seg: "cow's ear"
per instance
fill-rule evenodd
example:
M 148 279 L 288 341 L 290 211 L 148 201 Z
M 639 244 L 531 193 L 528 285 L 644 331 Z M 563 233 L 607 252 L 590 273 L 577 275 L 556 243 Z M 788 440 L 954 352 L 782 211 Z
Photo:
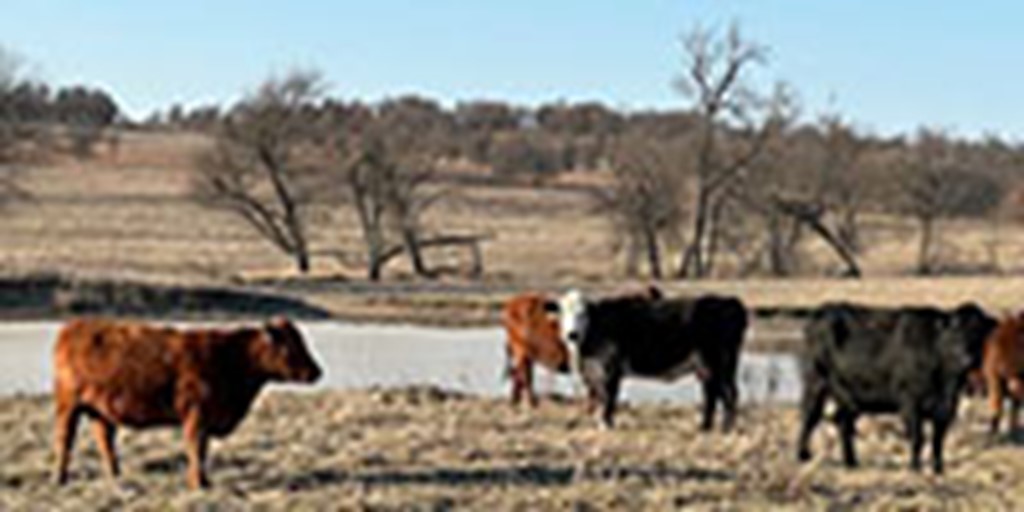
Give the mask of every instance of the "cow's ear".
M 287 317 L 282 315 L 278 315 L 273 317 L 267 322 L 268 326 L 279 329 L 283 329 L 287 328 L 291 325 L 291 321 Z
M 276 331 L 278 330 L 272 326 L 268 323 L 262 331 L 261 334 L 264 342 L 269 345 L 277 345 L 279 340 L 279 336 Z
M 544 301 L 543 307 L 545 312 L 553 314 L 558 314 L 560 309 L 558 303 L 554 301 L 546 300 L 548 301 Z

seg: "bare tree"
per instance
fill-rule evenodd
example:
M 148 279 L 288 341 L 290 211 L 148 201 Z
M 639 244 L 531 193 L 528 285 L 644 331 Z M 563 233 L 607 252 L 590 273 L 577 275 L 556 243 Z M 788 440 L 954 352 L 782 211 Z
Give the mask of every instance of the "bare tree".
M 308 236 L 309 211 L 317 188 L 316 177 L 322 165 L 314 155 L 319 134 L 311 118 L 311 111 L 321 99 L 324 86 L 320 74 L 309 71 L 294 71 L 280 78 L 271 78 L 233 108 L 217 134 L 215 147 L 200 156 L 193 185 L 194 196 L 206 205 L 233 213 L 245 221 L 260 235 L 294 260 L 297 270 L 304 273 L 310 269 L 310 252 Z
M 774 101 L 759 94 L 749 86 L 747 76 L 753 67 L 765 64 L 766 49 L 743 38 L 737 26 L 733 25 L 723 37 L 698 27 L 683 36 L 684 71 L 675 83 L 676 88 L 693 102 L 693 109 L 698 119 L 698 139 L 694 153 L 695 201 L 689 239 L 677 271 L 679 277 L 703 278 L 708 275 L 708 253 L 714 235 L 708 230 L 713 224 L 712 213 L 722 207 L 717 204 L 725 199 L 724 191 L 760 153 L 769 134 L 766 115 Z M 723 141 L 727 137 L 734 141 L 727 150 Z
M 940 262 L 935 243 L 942 237 L 937 227 L 940 221 L 946 218 L 985 215 L 995 209 L 1002 199 L 1002 187 L 979 171 L 965 168 L 963 149 L 959 147 L 944 134 L 933 130 L 922 130 L 908 156 L 897 184 L 901 200 L 901 210 L 910 215 L 918 222 L 921 233 L 916 269 L 917 273 L 924 275 L 935 274 L 939 269 Z
M 667 142 L 653 141 L 636 134 L 631 134 L 622 137 L 617 143 L 611 168 L 613 180 L 612 185 L 599 194 L 600 209 L 609 217 L 612 230 L 627 249 L 627 273 L 635 274 L 635 253 L 645 254 L 650 276 L 655 279 L 662 279 L 663 239 L 677 232 L 683 218 L 682 205 L 680 200 L 681 177 L 674 167 L 675 147 Z
M 408 255 L 415 274 L 424 277 L 433 277 L 437 273 L 427 265 L 423 253 L 423 247 L 455 243 L 451 237 L 424 238 L 422 220 L 425 212 L 445 194 L 446 189 L 435 186 L 439 155 L 444 151 L 443 139 L 447 129 L 442 118 L 425 110 L 422 104 L 399 100 L 382 104 L 370 119 L 337 132 L 333 152 L 333 165 L 341 175 L 349 198 L 356 210 L 366 247 L 368 278 L 372 280 L 380 279 L 383 268 L 390 260 L 402 254 Z
M 25 90 L 26 81 L 20 76 L 21 60 L 15 55 L 0 46 L 0 208 L 6 207 L 17 201 L 27 199 L 31 196 L 20 184 L 23 169 L 21 165 L 29 156 L 26 146 L 32 145 L 37 139 L 37 130 L 25 124 L 18 100 L 18 92 Z

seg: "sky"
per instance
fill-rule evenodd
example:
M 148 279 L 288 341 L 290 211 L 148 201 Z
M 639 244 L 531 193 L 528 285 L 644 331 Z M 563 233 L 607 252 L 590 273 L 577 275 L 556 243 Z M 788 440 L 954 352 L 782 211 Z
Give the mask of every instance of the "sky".
M 723 28 L 736 21 L 748 38 L 770 47 L 770 61 L 760 80 L 786 80 L 799 94 L 804 115 L 810 119 L 826 111 L 839 112 L 862 129 L 883 134 L 909 133 L 924 125 L 966 136 L 990 134 L 1024 140 L 1024 29 L 1024 2 L 979 0 L 974 2 L 923 0 L 616 0 L 336 0 L 178 0 L 170 3 L 133 0 L 4 0 L 0 16 L 0 46 L 19 54 L 31 76 L 57 84 L 83 83 L 108 89 L 131 117 L 140 117 L 176 102 L 191 105 L 234 101 L 268 76 L 295 68 L 321 69 L 337 97 L 371 101 L 415 92 L 450 104 L 461 100 L 494 99 L 532 105 L 544 102 L 597 100 L 624 110 L 683 108 L 688 104 L 670 85 L 681 69 L 680 35 L 698 25 Z

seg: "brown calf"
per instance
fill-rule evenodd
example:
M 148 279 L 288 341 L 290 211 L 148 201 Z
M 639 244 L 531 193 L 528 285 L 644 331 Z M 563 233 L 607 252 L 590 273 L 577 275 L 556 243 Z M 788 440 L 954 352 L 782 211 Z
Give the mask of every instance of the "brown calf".
M 108 475 L 111 479 L 118 477 L 119 469 L 115 447 L 116 427 L 121 426 L 137 428 L 182 425 L 188 461 L 188 483 L 192 489 L 209 486 L 204 467 L 209 439 L 226 436 L 241 422 L 262 386 L 269 381 L 315 382 L 322 372 L 308 351 L 301 334 L 291 322 L 283 318 L 274 320 L 259 328 L 175 330 L 134 323 L 90 319 L 72 320 L 60 330 L 54 353 L 55 378 L 54 397 L 56 410 L 54 479 L 59 484 L 65 483 L 78 419 L 83 413 L 92 420 L 93 432 Z
M 532 385 L 533 364 L 538 363 L 550 370 L 565 373 L 569 370 L 569 358 L 566 346 L 560 341 L 558 319 L 548 312 L 549 299 L 539 294 L 528 293 L 516 296 L 508 300 L 503 307 L 502 320 L 507 336 L 506 345 L 507 369 L 512 381 L 512 405 L 518 404 L 524 393 L 529 404 L 534 407 L 537 402 Z
M 981 374 L 975 378 L 983 382 L 992 415 L 990 428 L 993 434 L 997 433 L 1002 416 L 1004 398 L 1007 393 L 1011 401 L 1010 428 L 1015 431 L 1018 427 L 1018 413 L 1021 401 L 1024 400 L 1024 329 L 1024 312 L 1015 316 L 1006 316 L 986 340 L 984 345 Z

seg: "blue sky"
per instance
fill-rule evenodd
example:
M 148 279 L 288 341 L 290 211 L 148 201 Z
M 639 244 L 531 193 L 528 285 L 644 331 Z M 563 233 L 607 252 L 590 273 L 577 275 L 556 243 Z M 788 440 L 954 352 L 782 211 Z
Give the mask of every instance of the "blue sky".
M 0 44 L 22 55 L 34 76 L 56 83 L 86 83 L 110 89 L 130 114 L 139 116 L 177 101 L 187 104 L 230 101 L 271 73 L 298 66 L 321 68 L 339 96 L 371 100 L 415 92 L 446 101 L 486 98 L 532 104 L 557 100 L 599 100 L 620 108 L 671 108 L 685 105 L 669 84 L 680 68 L 678 35 L 697 24 L 720 26 L 738 20 L 747 36 L 771 47 L 771 62 L 765 78 L 788 80 L 799 92 L 808 117 L 831 105 L 864 128 L 883 133 L 909 132 L 921 125 L 940 127 L 965 135 L 993 132 L 1016 139 L 1024 139 L 1024 32 L 1018 28 L 1024 17 L 1024 3 L 1007 1 L 948 2 L 905 0 L 896 2 L 840 0 L 618 0 L 457 0 L 269 1 L 247 0 L 144 2 L 136 0 L 5 0 L 0 19 Z

